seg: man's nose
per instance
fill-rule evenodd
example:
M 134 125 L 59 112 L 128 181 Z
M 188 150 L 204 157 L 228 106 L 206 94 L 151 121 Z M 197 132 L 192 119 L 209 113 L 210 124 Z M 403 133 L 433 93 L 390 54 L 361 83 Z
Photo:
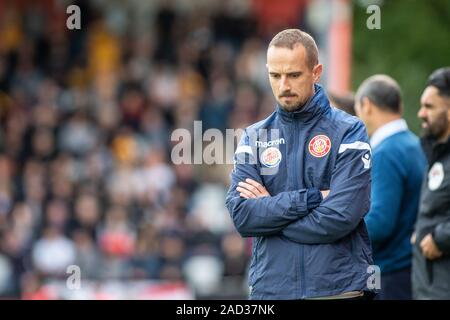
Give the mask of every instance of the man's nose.
M 420 119 L 425 119 L 426 117 L 426 109 L 423 107 L 421 107 L 418 112 L 417 115 Z
M 283 75 L 281 78 L 280 85 L 280 91 L 283 92 L 288 91 L 292 88 L 290 88 L 290 84 L 287 77 Z

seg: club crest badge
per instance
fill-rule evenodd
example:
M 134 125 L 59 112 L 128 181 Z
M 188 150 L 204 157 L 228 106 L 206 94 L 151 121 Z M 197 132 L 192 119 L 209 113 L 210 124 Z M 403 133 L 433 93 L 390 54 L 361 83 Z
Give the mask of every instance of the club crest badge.
M 444 169 L 442 163 L 438 162 L 436 162 L 431 168 L 428 174 L 428 188 L 432 191 L 437 190 L 441 185 L 444 179 Z
M 270 147 L 263 151 L 260 156 L 261 162 L 264 166 L 271 168 L 278 166 L 281 161 L 282 157 L 282 155 L 279 149 L 274 147 Z
M 309 151 L 312 156 L 320 158 L 326 156 L 329 152 L 331 148 L 331 140 L 325 135 L 317 135 L 310 140 L 308 148 Z

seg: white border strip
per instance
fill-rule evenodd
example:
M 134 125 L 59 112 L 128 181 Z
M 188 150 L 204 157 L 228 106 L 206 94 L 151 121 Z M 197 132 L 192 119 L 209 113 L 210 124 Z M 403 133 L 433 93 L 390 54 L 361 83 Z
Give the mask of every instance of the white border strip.
M 238 146 L 235 152 L 235 154 L 242 153 L 247 153 L 253 155 L 253 152 L 251 147 L 247 145 L 240 145 L 242 146 Z
M 339 154 L 344 152 L 348 149 L 364 150 L 368 150 L 370 152 L 372 151 L 370 146 L 368 143 L 360 141 L 358 141 L 348 144 L 341 144 L 338 152 Z

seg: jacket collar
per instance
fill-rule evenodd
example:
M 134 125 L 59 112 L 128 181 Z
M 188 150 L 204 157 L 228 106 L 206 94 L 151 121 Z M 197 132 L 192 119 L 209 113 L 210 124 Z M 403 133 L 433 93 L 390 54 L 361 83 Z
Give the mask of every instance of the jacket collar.
M 437 161 L 440 158 L 449 153 L 450 153 L 450 137 L 448 138 L 446 142 L 439 142 L 432 138 L 428 137 L 429 138 L 422 138 L 421 141 L 422 147 L 430 165 Z
M 406 121 L 403 119 L 398 119 L 389 122 L 378 128 L 372 135 L 370 139 L 370 143 L 373 149 L 377 146 L 383 141 L 389 137 L 395 134 L 400 132 L 407 131 L 408 127 Z
M 299 121 L 306 122 L 311 119 L 318 115 L 323 113 L 330 108 L 329 101 L 324 90 L 322 86 L 318 84 L 314 84 L 315 93 L 309 99 L 301 109 L 294 111 L 290 112 L 285 110 L 277 103 L 276 110 L 277 114 L 284 120 L 288 121 L 292 121 L 296 120 Z

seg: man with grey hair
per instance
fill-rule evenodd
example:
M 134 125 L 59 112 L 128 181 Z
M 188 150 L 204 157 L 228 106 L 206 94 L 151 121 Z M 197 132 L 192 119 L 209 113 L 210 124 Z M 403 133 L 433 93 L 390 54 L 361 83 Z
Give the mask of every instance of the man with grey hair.
M 357 91 L 355 107 L 357 116 L 363 120 L 367 127 L 373 152 L 372 161 L 372 174 L 371 205 L 370 210 L 365 219 L 372 246 L 375 264 L 379 265 L 381 272 L 381 289 L 378 299 L 398 299 L 407 300 L 411 299 L 411 245 L 409 240 L 411 236 L 417 215 L 421 183 L 426 161 L 422 152 L 419 139 L 409 130 L 406 122 L 402 117 L 402 100 L 400 87 L 395 80 L 386 75 L 374 75 L 363 82 Z
M 371 296 L 377 285 L 370 281 L 372 260 L 369 241 L 363 217 L 369 209 L 371 152 L 365 127 L 359 119 L 331 106 L 323 88 L 319 83 L 323 67 L 318 61 L 318 50 L 313 38 L 299 29 L 288 29 L 277 34 L 270 43 L 267 52 L 267 65 L 269 81 L 277 103 L 274 112 L 267 118 L 247 128 L 235 152 L 235 167 L 231 175 L 231 185 L 226 198 L 226 204 L 236 228 L 242 236 L 253 238 L 252 260 L 249 272 L 250 298 L 255 299 L 363 299 Z

